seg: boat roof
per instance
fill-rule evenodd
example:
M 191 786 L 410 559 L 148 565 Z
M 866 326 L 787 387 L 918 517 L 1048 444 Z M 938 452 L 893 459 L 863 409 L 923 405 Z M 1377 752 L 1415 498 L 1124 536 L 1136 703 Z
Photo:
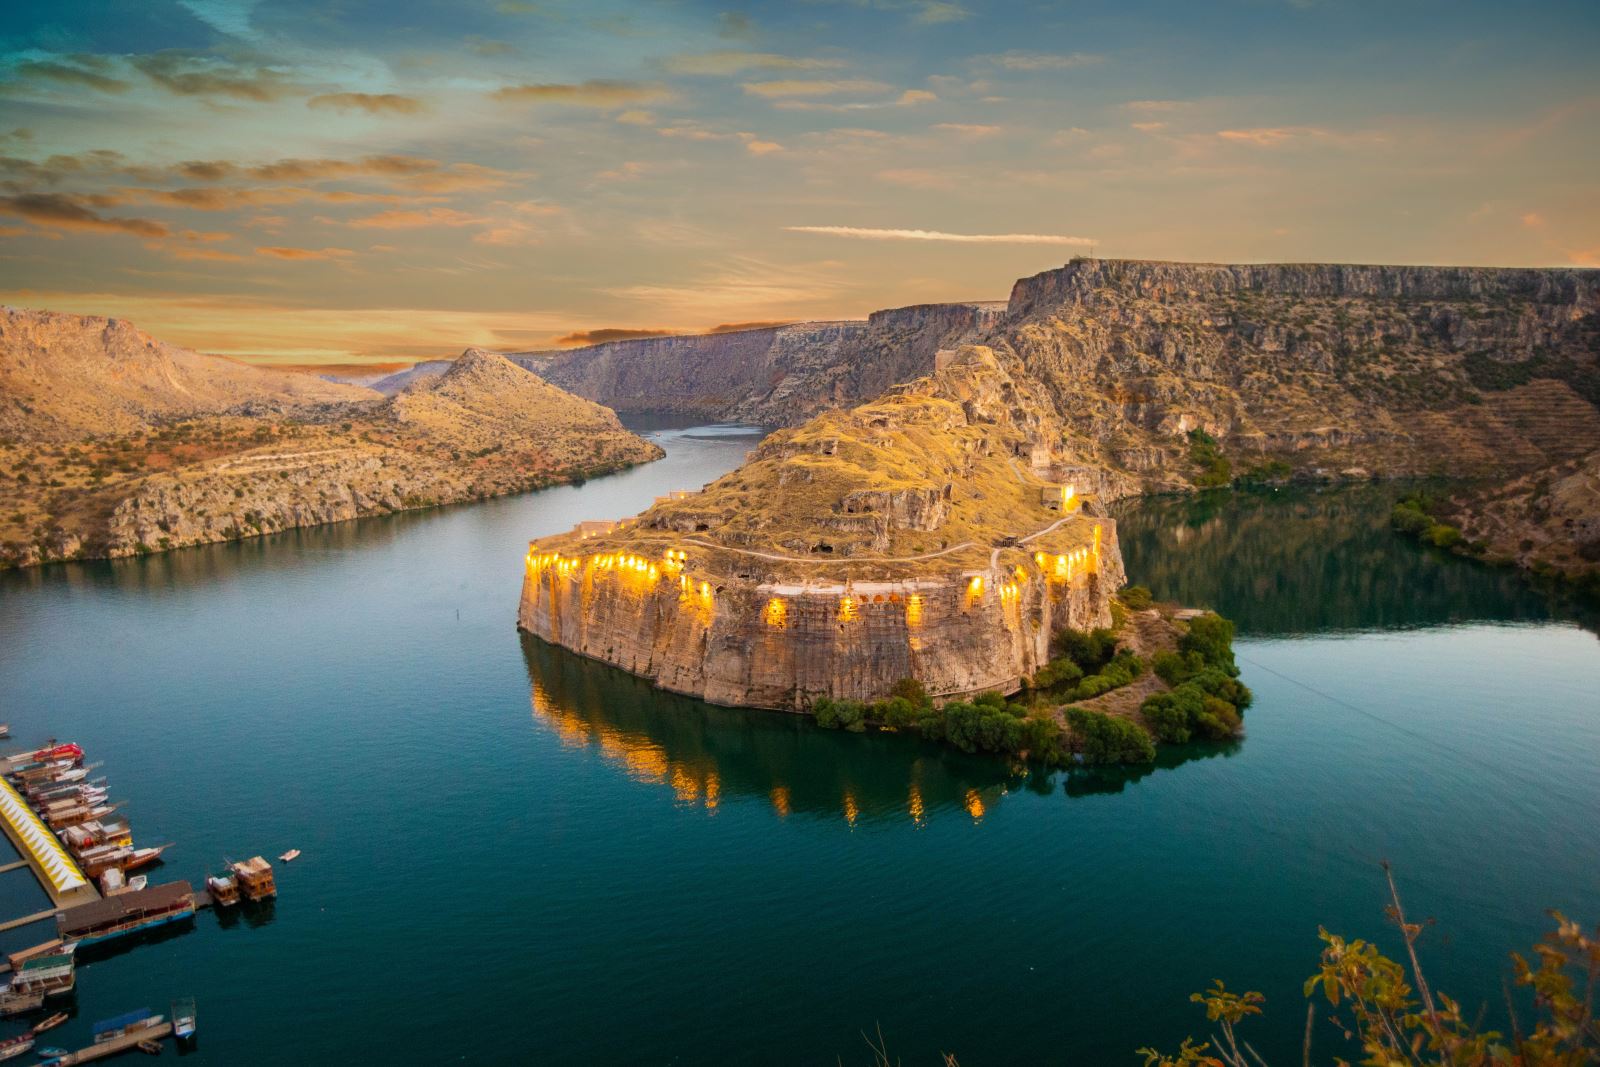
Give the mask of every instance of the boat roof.
M 186 881 L 176 881 L 139 890 L 133 890 L 67 909 L 61 913 L 61 925 L 66 929 L 79 929 L 131 915 L 172 906 L 186 896 L 193 896 L 192 886 Z
M 142 1008 L 93 1024 L 92 1031 L 97 1034 L 112 1030 L 119 1030 L 133 1024 L 142 1022 L 154 1016 L 150 1008 Z
M 270 873 L 271 868 L 269 863 L 261 856 L 256 856 L 248 860 L 235 864 L 235 870 L 242 874 L 255 875 Z
M 75 959 L 71 955 L 42 957 L 26 961 L 18 971 L 17 976 L 25 981 L 44 980 L 49 978 L 71 973 L 75 966 Z

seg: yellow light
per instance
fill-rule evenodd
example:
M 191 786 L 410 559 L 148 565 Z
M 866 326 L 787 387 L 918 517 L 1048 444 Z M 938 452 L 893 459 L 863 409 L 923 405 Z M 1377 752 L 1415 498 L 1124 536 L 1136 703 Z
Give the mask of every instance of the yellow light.
M 849 621 L 854 619 L 857 613 L 854 599 L 848 596 L 840 597 L 838 617 L 842 621 Z
M 968 592 L 972 597 L 981 596 L 983 591 L 983 578 L 980 576 L 974 576 L 969 580 Z
M 908 626 L 913 627 L 921 626 L 923 614 L 923 597 L 919 594 L 911 594 L 906 601 L 906 619 Z
M 768 626 L 778 629 L 784 628 L 786 624 L 786 603 L 782 598 L 772 597 L 767 604 L 763 615 Z
M 1045 564 L 1047 558 L 1044 552 L 1036 552 L 1034 556 L 1035 563 L 1042 568 Z
M 981 820 L 986 811 L 981 795 L 974 789 L 969 789 L 965 798 L 965 806 L 968 813 L 974 820 Z

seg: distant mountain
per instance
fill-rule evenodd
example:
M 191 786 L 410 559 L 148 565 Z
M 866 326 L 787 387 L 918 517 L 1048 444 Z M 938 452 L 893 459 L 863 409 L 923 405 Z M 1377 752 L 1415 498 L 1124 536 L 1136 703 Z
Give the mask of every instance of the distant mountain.
M 470 351 L 437 376 L 420 377 L 394 398 L 306 375 L 266 371 L 166 345 L 119 321 L 39 312 L 6 311 L 0 338 L 0 567 L 84 556 L 122 556 L 400 510 L 481 498 L 557 483 L 659 458 L 662 450 L 622 428 L 612 411 L 560 390 L 496 354 Z
M 392 396 L 400 392 L 418 380 L 443 374 L 453 364 L 453 360 L 431 360 L 417 363 L 406 369 L 383 376 L 371 383 L 370 388 L 387 396 Z
M 323 381 L 309 375 L 279 372 L 195 352 L 157 340 L 123 320 L 6 308 L 0 309 L 0 437 L 63 441 L 94 434 L 133 432 L 163 419 L 225 412 L 249 404 L 257 410 L 287 410 L 301 405 L 367 401 L 374 395 L 368 390 Z

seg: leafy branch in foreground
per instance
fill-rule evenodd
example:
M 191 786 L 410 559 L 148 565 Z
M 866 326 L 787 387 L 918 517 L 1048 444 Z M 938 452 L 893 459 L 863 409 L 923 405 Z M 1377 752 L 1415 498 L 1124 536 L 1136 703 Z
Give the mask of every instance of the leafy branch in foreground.
M 1552 911 L 1556 929 L 1534 948 L 1537 965 L 1514 953 L 1514 984 L 1532 991 L 1536 1016 L 1531 1030 L 1524 1030 L 1508 987 L 1506 996 L 1511 1035 L 1480 1029 L 1480 1020 L 1465 1017 L 1458 1002 L 1428 986 L 1416 948 L 1424 926 L 1407 920 L 1389 865 L 1384 864 L 1392 901 L 1386 912 L 1403 936 L 1406 964 L 1386 958 L 1372 943 L 1318 931 L 1324 944 L 1319 971 L 1304 984 L 1308 998 L 1320 993 L 1333 1010 L 1329 1019 L 1346 1041 L 1359 1043 L 1367 1067 L 1573 1067 L 1600 1062 L 1600 1027 L 1593 1010 L 1600 965 L 1600 932 L 1587 936 L 1577 924 Z M 1261 1014 L 1261 993 L 1232 993 L 1218 980 L 1210 991 L 1191 995 L 1221 1032 L 1202 1044 L 1186 1037 L 1176 1053 L 1167 1055 L 1149 1047 L 1139 1050 L 1146 1067 L 1268 1067 L 1267 1062 L 1235 1030 L 1246 1017 Z M 1303 1064 L 1311 1065 L 1315 1007 L 1307 1011 Z

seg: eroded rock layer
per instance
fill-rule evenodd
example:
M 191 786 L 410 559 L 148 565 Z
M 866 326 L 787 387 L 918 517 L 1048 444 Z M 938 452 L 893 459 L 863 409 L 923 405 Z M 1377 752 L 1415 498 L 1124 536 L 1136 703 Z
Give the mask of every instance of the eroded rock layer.
M 699 491 L 670 495 L 633 520 L 585 523 L 571 533 L 530 544 L 518 624 L 542 639 L 646 677 L 665 688 L 724 704 L 803 709 L 820 696 L 877 699 L 902 678 L 916 678 L 938 697 L 996 689 L 1012 691 L 1048 660 L 1049 638 L 1064 626 L 1083 628 L 1109 623 L 1109 596 L 1125 581 L 1113 522 L 1067 478 L 1081 472 L 1082 445 L 1012 376 L 1015 368 L 989 348 L 971 346 L 938 355 L 936 373 L 897 387 L 870 404 L 827 414 L 767 438 L 745 466 Z

